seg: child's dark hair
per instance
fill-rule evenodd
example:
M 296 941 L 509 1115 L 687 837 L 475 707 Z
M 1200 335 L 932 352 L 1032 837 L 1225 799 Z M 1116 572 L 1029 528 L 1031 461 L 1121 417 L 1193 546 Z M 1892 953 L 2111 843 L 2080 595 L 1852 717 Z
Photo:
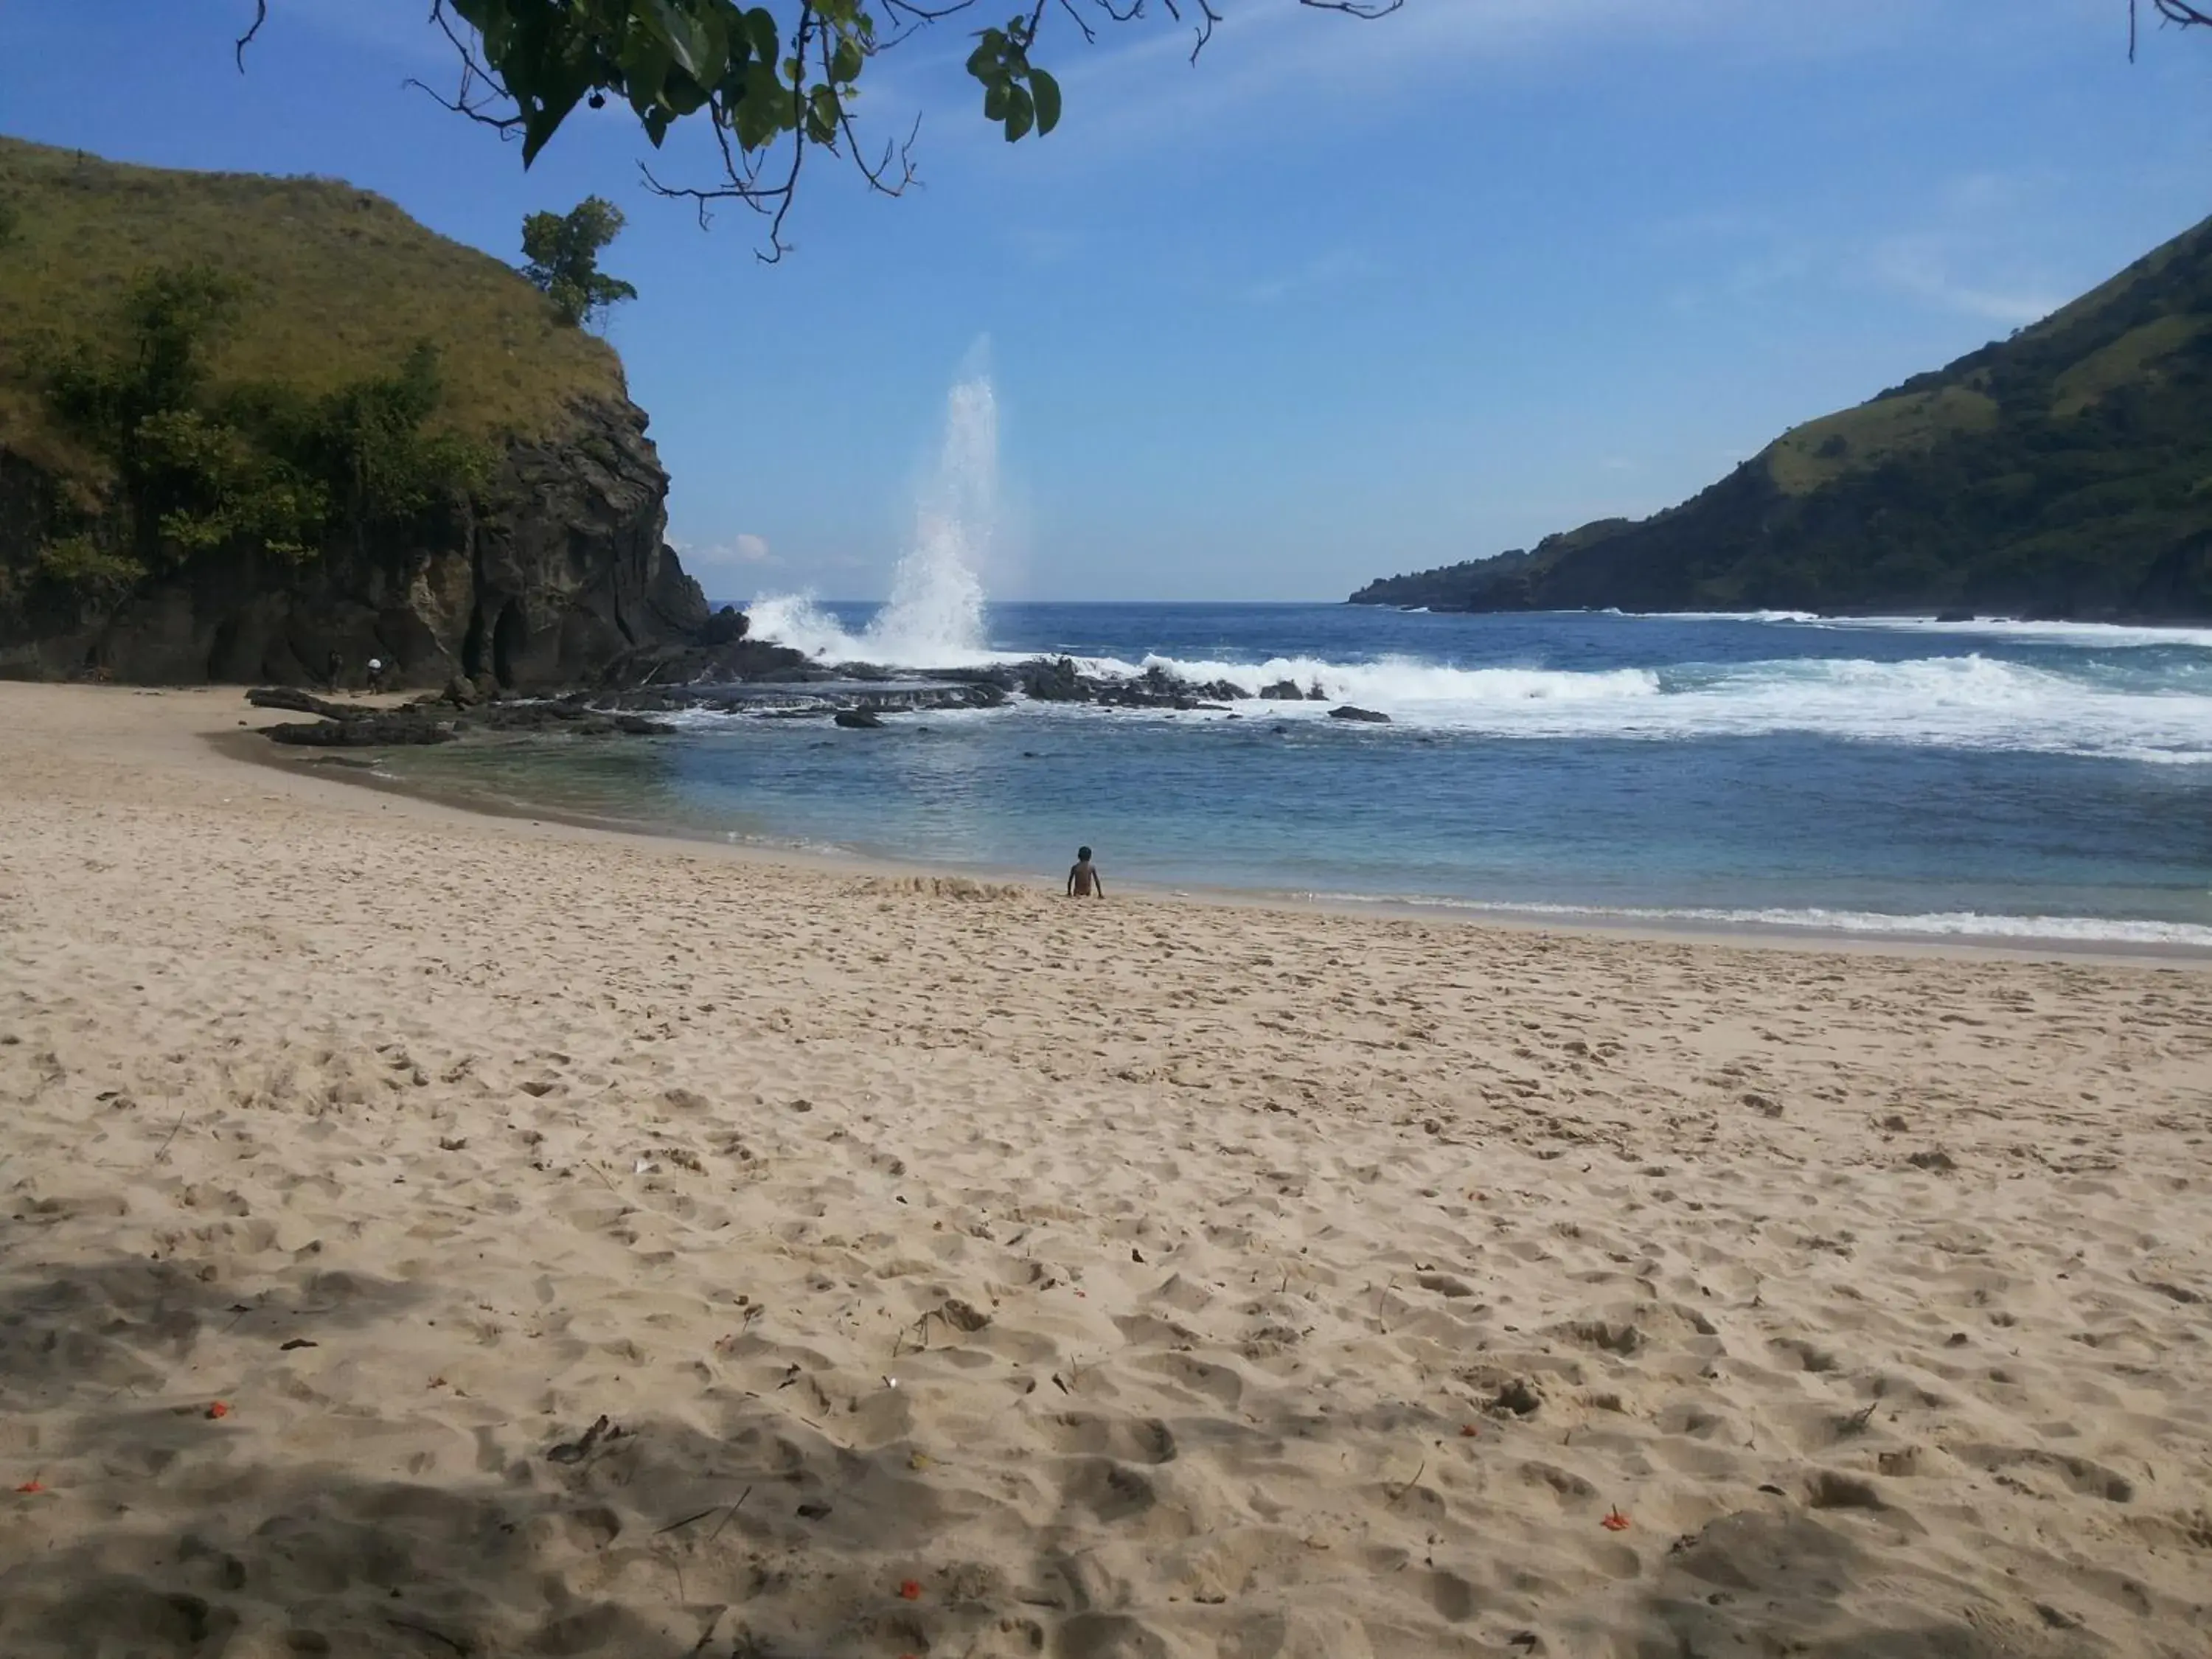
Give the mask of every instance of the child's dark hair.
M 1089 861 L 1092 856 L 1091 848 L 1087 846 L 1079 848 L 1078 857 L 1079 861 Z

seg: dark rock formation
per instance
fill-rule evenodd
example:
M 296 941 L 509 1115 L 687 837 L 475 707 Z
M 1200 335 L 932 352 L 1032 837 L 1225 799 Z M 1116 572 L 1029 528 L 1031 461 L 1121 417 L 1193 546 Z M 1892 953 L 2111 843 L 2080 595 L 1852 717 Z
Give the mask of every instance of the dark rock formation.
M 247 701 L 256 706 L 321 715 L 317 724 L 285 724 L 265 728 L 271 740 L 286 744 L 348 748 L 444 743 L 471 731 L 561 734 L 583 737 L 670 735 L 678 728 L 632 712 L 594 706 L 578 694 L 556 700 L 477 701 L 456 708 L 448 693 L 420 698 L 398 708 L 335 702 L 289 687 L 264 687 L 248 691 Z
M 1024 665 L 1018 678 L 1021 690 L 1032 700 L 1048 702 L 1089 701 L 1082 678 L 1071 659 L 1064 656 L 1048 662 L 1044 659 Z
M 742 616 L 711 619 L 702 593 L 664 541 L 666 478 L 635 404 L 596 403 L 577 406 L 571 435 L 558 442 L 512 442 L 479 499 L 430 516 L 411 531 L 357 542 L 340 537 L 296 565 L 246 544 L 200 553 L 111 600 L 85 596 L 41 575 L 37 557 L 57 520 L 58 483 L 22 459 L 0 450 L 0 676 L 46 678 L 91 675 L 129 682 L 326 684 L 334 656 L 341 684 L 360 684 L 370 657 L 382 658 L 394 686 L 437 686 L 486 677 L 498 688 L 528 690 L 595 683 L 664 652 L 708 653 L 710 631 L 726 650 L 745 648 Z
M 322 747 L 380 747 L 438 744 L 453 740 L 458 735 L 452 722 L 433 720 L 414 713 L 392 714 L 366 713 L 356 718 L 277 725 L 265 729 L 267 737 L 281 744 Z
M 1362 723 L 1390 723 L 1392 718 L 1386 714 L 1349 705 L 1342 705 L 1329 710 L 1329 718 Z
M 865 708 L 850 708 L 836 711 L 833 722 L 838 726 L 848 729 L 877 730 L 884 728 L 885 722 L 872 710 Z
M 247 691 L 246 699 L 251 706 L 311 714 L 333 720 L 359 720 L 374 712 L 356 705 L 337 703 L 294 687 L 258 687 Z

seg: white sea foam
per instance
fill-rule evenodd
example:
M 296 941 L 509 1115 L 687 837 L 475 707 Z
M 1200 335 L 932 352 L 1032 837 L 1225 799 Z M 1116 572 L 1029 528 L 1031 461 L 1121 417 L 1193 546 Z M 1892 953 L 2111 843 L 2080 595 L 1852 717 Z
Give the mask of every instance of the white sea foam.
M 1152 655 L 1137 661 L 1106 657 L 1075 659 L 1091 675 L 1133 677 L 1154 667 L 1194 684 L 1226 681 L 1249 693 L 1282 681 L 1322 693 L 1320 700 L 1265 704 L 1272 720 L 1322 719 L 1330 706 L 1348 702 L 1389 714 L 1398 728 L 1471 733 L 1505 738 L 1674 741 L 1795 732 L 1883 744 L 2123 758 L 2158 764 L 2212 764 L 2212 697 L 2201 674 L 2180 672 L 2152 677 L 2064 672 L 1970 653 L 1890 662 L 1856 659 L 1780 659 L 1739 664 L 1583 671 L 1504 666 L 1459 668 L 1401 656 L 1349 664 L 1301 656 L 1249 662 Z M 771 635 L 836 661 L 878 646 L 873 629 L 856 639 L 805 605 L 778 601 Z M 889 659 L 915 667 L 972 667 L 1022 654 L 971 648 Z
M 1788 611 L 1627 612 L 1609 609 L 1601 614 L 1638 617 L 1657 622 L 1731 621 L 1811 626 L 1831 630 L 1864 630 L 2041 641 L 2086 649 L 2118 649 L 2179 646 L 2212 652 L 2212 628 L 1984 617 L 1947 622 L 1927 617 L 1825 617 L 1815 611 Z
M 2052 621 L 2024 621 L 1993 618 L 1946 623 L 1925 618 L 1799 618 L 1832 630 L 1869 629 L 1918 634 L 1972 636 L 2046 642 L 2085 649 L 2122 649 L 2177 646 L 2212 652 L 2212 629 Z
M 1583 907 L 1543 902 L 1515 903 L 1440 896 L 1305 893 L 1300 898 L 1328 903 L 1409 905 L 1504 916 L 1547 917 L 1595 922 L 1770 928 L 1834 933 L 2163 946 L 2212 951 L 2212 927 L 2192 923 L 2097 917 L 1996 915 L 1964 911 L 1899 915 L 1815 908 L 1781 908 Z
M 1601 614 L 1644 618 L 1657 621 L 1734 621 L 1778 623 L 1802 623 L 1820 621 L 1819 614 L 1812 611 L 1769 609 L 1736 611 L 1685 611 L 1645 612 L 1624 611 L 1615 608 L 1607 608 Z
M 1155 665 L 1193 681 L 1229 680 L 1249 691 L 1278 679 L 1321 688 L 1328 702 L 1352 702 L 1390 714 L 1402 726 L 1519 738 L 1616 738 L 1659 741 L 1800 732 L 1872 742 L 2120 757 L 2163 763 L 2212 763 L 2212 696 L 2187 689 L 2114 684 L 1972 654 L 1887 662 L 1857 659 L 1786 659 L 1735 665 L 1580 672 L 1506 667 L 1461 669 L 1399 658 L 1352 665 L 1291 657 L 1255 665 L 1152 657 L 1137 665 L 1102 659 L 1085 665 L 1095 671 L 1131 673 Z M 1327 713 L 1322 703 L 1269 705 L 1275 717 L 1317 717 Z

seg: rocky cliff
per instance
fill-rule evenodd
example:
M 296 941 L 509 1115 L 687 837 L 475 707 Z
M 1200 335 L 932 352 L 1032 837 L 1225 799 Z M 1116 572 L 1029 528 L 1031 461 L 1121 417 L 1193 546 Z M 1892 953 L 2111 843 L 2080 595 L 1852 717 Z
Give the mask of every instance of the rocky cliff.
M 518 690 L 599 683 L 713 640 L 703 597 L 664 541 L 666 478 L 610 347 L 562 322 L 544 297 L 500 262 L 428 232 L 388 202 L 336 181 L 152 170 L 0 138 L 0 195 L 16 209 L 17 234 L 0 250 L 0 677 L 95 676 L 136 682 L 321 682 L 335 656 L 354 684 L 372 656 L 395 666 L 398 684 L 441 687 L 453 677 L 488 677 Z M 442 390 L 430 424 L 483 459 L 471 487 L 443 491 L 428 509 L 374 520 L 331 514 L 302 551 L 273 553 L 248 532 L 187 548 L 134 536 L 114 461 L 82 442 L 52 406 L 53 368 L 76 351 L 129 356 L 118 334 L 135 283 L 153 265 L 215 271 L 241 296 L 236 323 L 209 338 L 199 403 L 216 416 L 242 400 L 306 408 L 393 371 L 414 348 L 434 352 Z M 88 570 L 56 554 L 72 544 L 138 556 Z
M 641 411 L 625 402 L 579 408 L 570 436 L 510 443 L 479 497 L 429 515 L 410 536 L 357 545 L 340 537 L 304 562 L 275 558 L 248 544 L 216 550 L 109 598 L 43 579 L 38 562 L 64 483 L 0 448 L 0 676 L 48 678 L 92 676 L 131 682 L 322 683 L 334 653 L 353 683 L 373 656 L 392 665 L 398 685 L 441 686 L 453 678 L 487 676 L 518 690 L 595 683 L 642 650 L 694 640 L 708 622 L 704 597 L 663 540 L 666 484 Z

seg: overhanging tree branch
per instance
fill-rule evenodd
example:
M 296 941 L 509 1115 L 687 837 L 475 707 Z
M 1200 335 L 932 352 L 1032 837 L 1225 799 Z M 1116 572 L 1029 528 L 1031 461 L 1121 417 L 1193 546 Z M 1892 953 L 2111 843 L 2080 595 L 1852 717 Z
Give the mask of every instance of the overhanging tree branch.
M 526 167 L 580 101 L 596 110 L 617 97 L 629 104 L 656 149 L 674 127 L 703 115 L 721 176 L 702 185 L 667 182 L 650 163 L 640 167 L 648 190 L 692 203 L 703 226 L 716 203 L 738 201 L 768 216 L 769 240 L 760 257 L 773 264 L 788 247 L 782 236 L 807 151 L 818 148 L 851 165 L 872 192 L 897 197 L 919 182 L 912 154 L 920 124 L 879 151 L 863 143 L 852 111 L 863 68 L 883 52 L 988 0 L 429 0 L 429 18 L 454 51 L 459 81 L 450 96 L 410 81 L 445 108 L 522 142 Z M 965 69 L 982 91 L 983 114 L 1012 142 L 1053 131 L 1062 110 L 1059 82 L 1032 57 L 1049 15 L 1063 17 L 1087 46 L 1108 28 L 1146 21 L 1149 0 L 1010 0 L 1018 9 L 1005 25 L 978 29 Z M 2128 0 L 2130 59 L 2135 57 L 2142 9 L 2172 27 L 2212 27 L 2212 0 Z M 1193 32 L 1192 61 L 1204 52 L 1232 0 L 1159 0 L 1159 12 Z M 1374 21 L 1402 9 L 1407 0 L 1294 0 L 1304 9 Z M 253 21 L 234 44 L 239 64 L 268 20 L 270 0 L 254 0 Z M 1472 0 L 1429 0 L 1437 6 L 1472 4 Z
M 2180 27 L 2212 27 L 2212 12 L 2188 0 L 2149 0 L 2152 6 L 2162 21 Z M 2130 62 L 2136 60 L 2140 0 L 2129 0 L 2130 25 L 2129 53 Z
M 256 11 L 253 21 L 234 42 L 234 60 L 240 73 L 245 73 L 245 55 L 246 48 L 252 44 L 266 21 L 268 14 L 268 0 L 256 0 Z

